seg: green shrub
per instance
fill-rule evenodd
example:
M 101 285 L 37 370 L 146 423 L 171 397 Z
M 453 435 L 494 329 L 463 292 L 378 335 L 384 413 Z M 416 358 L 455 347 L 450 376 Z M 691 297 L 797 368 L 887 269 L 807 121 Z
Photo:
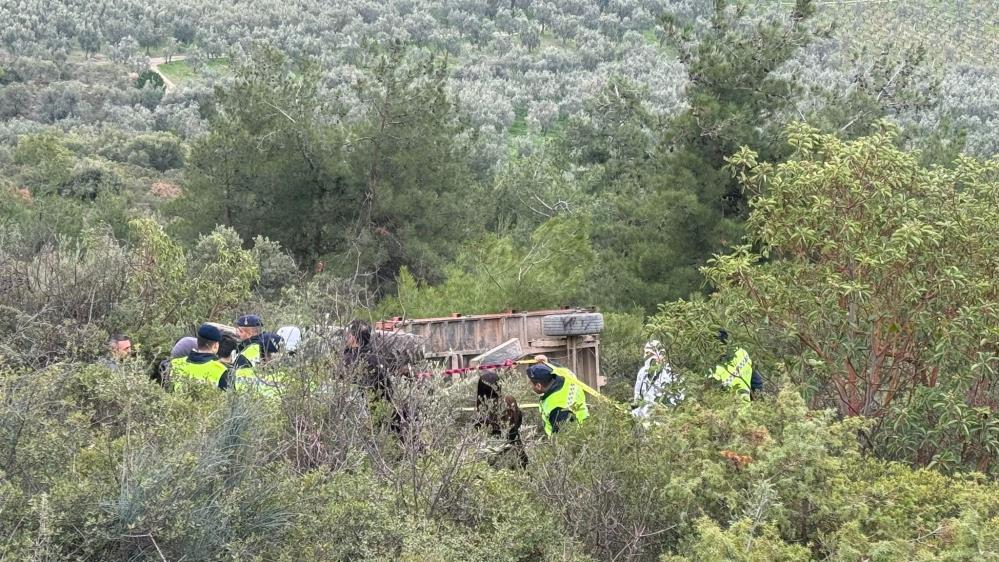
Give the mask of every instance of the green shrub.
M 133 136 L 121 150 L 121 156 L 123 160 L 136 165 L 154 169 L 162 172 L 183 167 L 186 159 L 186 150 L 181 140 L 172 133 L 164 132 L 156 132 Z
M 14 154 L 14 162 L 26 168 L 25 179 L 32 187 L 43 189 L 53 189 L 64 184 L 70 179 L 74 163 L 74 157 L 72 153 L 60 140 L 58 136 L 52 133 L 40 133 L 21 137 L 18 141 Z
M 254 239 L 252 252 L 260 272 L 260 276 L 254 288 L 255 292 L 265 298 L 278 296 L 283 289 L 290 286 L 301 277 L 293 257 L 282 249 L 279 243 L 263 236 L 259 236 Z
M 757 527 L 755 523 L 748 519 L 740 519 L 726 529 L 722 529 L 715 521 L 707 518 L 698 519 L 695 531 L 682 549 L 685 556 L 663 555 L 659 562 L 680 562 L 684 561 L 699 562 L 791 562 L 809 559 L 809 550 L 803 546 L 784 543 L 772 526 Z
M 512 309 L 546 309 L 574 303 L 580 298 L 584 280 L 593 259 L 588 237 L 586 221 L 579 218 L 553 218 L 539 226 L 532 234 L 528 245 L 517 245 L 511 237 L 489 236 L 465 247 L 454 264 L 445 270 L 445 281 L 439 285 L 420 284 L 404 267 L 397 280 L 397 296 L 385 299 L 379 308 L 387 315 L 405 314 L 410 317 L 438 316 L 458 312 L 469 314 L 495 312 Z
M 136 88 L 141 89 L 145 87 L 147 83 L 156 88 L 164 88 L 164 82 L 161 76 L 156 72 L 150 69 L 140 73 L 135 83 Z
M 95 201 L 99 195 L 104 193 L 117 194 L 124 189 L 124 181 L 120 174 L 107 163 L 91 159 L 84 159 L 76 163 L 67 179 L 58 188 L 59 195 L 77 198 L 88 201 Z

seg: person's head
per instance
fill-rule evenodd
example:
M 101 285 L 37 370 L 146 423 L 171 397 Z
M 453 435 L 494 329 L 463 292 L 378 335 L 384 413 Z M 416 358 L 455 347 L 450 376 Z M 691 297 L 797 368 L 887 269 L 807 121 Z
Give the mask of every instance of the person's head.
M 249 315 L 240 316 L 237 320 L 236 325 L 240 339 L 244 341 L 261 334 L 263 329 L 263 323 L 260 316 L 251 314 Z
M 718 330 L 716 337 L 718 344 L 717 350 L 718 352 L 718 360 L 724 362 L 732 358 L 734 354 L 734 347 L 730 344 L 729 333 L 723 328 Z
M 555 381 L 555 375 L 553 370 L 549 365 L 542 363 L 529 366 L 527 370 L 527 375 L 533 392 L 537 394 L 542 394 L 548 390 Z
M 494 400 L 499 398 L 501 390 L 498 375 L 495 371 L 489 370 L 481 373 L 478 379 L 477 390 L 477 403 L 481 403 L 487 400 Z
M 113 334 L 109 340 L 109 345 L 111 356 L 117 360 L 123 360 L 130 355 L 132 347 L 132 342 L 128 336 L 120 334 Z
M 203 324 L 198 328 L 197 335 L 197 351 L 204 353 L 210 353 L 214 354 L 218 352 L 220 343 L 222 340 L 222 331 L 217 327 L 210 324 Z
M 221 339 L 216 352 L 221 362 L 228 364 L 233 362 L 235 355 L 240 343 L 239 337 L 237 334 L 224 331 L 220 331 L 221 335 Z
M 346 328 L 346 346 L 349 348 L 359 348 L 364 349 L 369 347 L 371 342 L 371 326 L 366 322 L 359 319 L 355 319 L 348 324 Z
M 171 351 L 170 358 L 172 359 L 182 357 L 186 357 L 190 352 L 195 350 L 198 346 L 198 340 L 194 337 L 188 336 L 182 338 L 176 342 Z

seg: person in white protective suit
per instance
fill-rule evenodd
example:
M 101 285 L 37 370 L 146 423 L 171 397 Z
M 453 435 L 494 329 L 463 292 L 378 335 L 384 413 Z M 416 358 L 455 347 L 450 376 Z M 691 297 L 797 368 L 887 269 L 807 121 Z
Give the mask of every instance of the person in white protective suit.
M 637 418 L 647 418 L 657 403 L 665 396 L 664 402 L 674 406 L 684 398 L 681 390 L 672 387 L 676 380 L 671 368 L 665 357 L 665 350 L 659 340 L 651 340 L 644 345 L 645 362 L 638 372 L 634 389 L 633 405 L 632 414 Z

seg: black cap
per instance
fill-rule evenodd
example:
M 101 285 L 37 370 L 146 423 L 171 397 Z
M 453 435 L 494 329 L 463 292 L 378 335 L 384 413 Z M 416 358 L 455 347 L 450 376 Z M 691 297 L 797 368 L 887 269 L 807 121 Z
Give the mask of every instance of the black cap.
M 555 377 L 553 370 L 548 364 L 539 364 L 531 365 L 527 370 L 527 375 L 532 383 L 547 384 L 553 381 Z
M 263 327 L 262 319 L 259 315 L 248 315 L 240 316 L 237 321 L 237 327 Z
M 198 328 L 197 335 L 201 339 L 217 342 L 222 342 L 222 332 L 215 326 L 207 323 L 202 325 Z
M 284 342 L 283 338 L 279 334 L 268 332 L 264 332 L 261 337 L 261 347 L 263 352 L 267 354 L 277 353 L 281 351 L 281 348 Z

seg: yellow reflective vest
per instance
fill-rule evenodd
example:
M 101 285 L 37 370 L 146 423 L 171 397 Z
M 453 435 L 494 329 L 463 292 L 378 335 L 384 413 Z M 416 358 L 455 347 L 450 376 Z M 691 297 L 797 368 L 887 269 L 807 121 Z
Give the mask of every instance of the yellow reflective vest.
M 743 401 L 751 401 L 751 384 L 753 368 L 752 361 L 748 353 L 742 348 L 738 348 L 730 361 L 716 366 L 711 376 L 727 387 L 735 391 Z
M 282 385 L 284 374 L 280 372 L 271 372 L 265 377 L 252 368 L 242 368 L 235 370 L 232 382 L 236 389 L 240 391 L 248 390 L 258 392 L 263 395 L 268 396 L 277 396 Z
M 171 360 L 170 376 L 175 389 L 180 390 L 187 382 L 194 381 L 199 384 L 209 384 L 218 389 L 220 381 L 227 371 L 227 367 L 221 362 L 216 359 L 201 363 L 190 362 L 186 356 Z
M 574 377 L 570 371 L 563 367 L 554 367 L 553 371 L 555 375 L 561 377 L 563 381 L 561 388 L 543 397 L 539 404 L 539 409 L 544 426 L 545 433 L 550 436 L 555 432 L 550 420 L 551 413 L 558 408 L 571 411 L 577 423 L 581 423 L 589 417 L 588 409 L 584 390 L 578 385 L 570 381 Z
M 238 354 L 234 364 L 236 366 L 232 382 L 238 390 L 254 390 L 268 396 L 276 396 L 283 374 L 279 373 L 270 373 L 269 377 L 264 377 L 257 373 L 256 369 L 262 358 L 262 348 L 260 343 L 253 342 Z
M 235 363 L 243 367 L 243 363 L 249 363 L 250 366 L 256 366 L 260 361 L 262 354 L 262 349 L 260 343 L 252 343 L 241 351 L 237 356 Z

